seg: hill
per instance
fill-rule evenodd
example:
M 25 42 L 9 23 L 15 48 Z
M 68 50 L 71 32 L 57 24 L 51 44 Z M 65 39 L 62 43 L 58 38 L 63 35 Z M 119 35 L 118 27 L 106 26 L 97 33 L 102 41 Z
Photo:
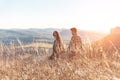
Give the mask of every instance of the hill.
M 56 29 L 52 28 L 40 29 L 36 29 L 32 28 L 34 29 L 0 29 L 0 41 L 4 43 L 8 43 L 7 44 L 11 42 L 11 41 L 15 43 L 15 44 L 18 43 L 18 39 L 22 42 L 26 44 L 26 43 L 30 43 L 34 41 L 43 42 L 51 43 L 53 42 L 53 38 L 52 34 L 54 30 L 55 30 L 59 31 L 65 43 L 68 43 L 71 37 L 71 34 L 69 30 L 67 29 Z M 91 31 L 78 30 L 78 33 L 81 37 L 84 42 L 97 40 L 101 38 L 106 35 L 106 34 L 91 32 L 93 31 L 89 32 Z
M 120 49 L 120 27 L 116 27 L 116 28 L 111 29 L 111 33 L 100 39 L 101 40 L 96 41 L 97 43 L 98 44 L 106 51 L 109 53 L 112 51 L 119 51 Z

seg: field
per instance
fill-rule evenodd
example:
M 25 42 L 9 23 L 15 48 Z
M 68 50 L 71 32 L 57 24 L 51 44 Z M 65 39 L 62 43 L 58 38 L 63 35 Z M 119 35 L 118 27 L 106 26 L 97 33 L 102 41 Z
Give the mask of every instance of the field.
M 92 46 L 91 43 L 86 44 L 83 46 L 83 50 L 82 52 L 77 54 L 73 57 L 71 58 L 69 54 L 65 53 L 61 54 L 59 59 L 55 60 L 50 60 L 49 57 L 52 53 L 52 44 L 42 43 L 32 43 L 29 45 L 25 45 L 21 43 L 20 44 L 19 46 L 15 46 L 14 44 L 7 46 L 2 43 L 0 45 L 0 80 L 120 80 L 120 56 L 119 51 L 115 51 L 110 53 L 108 53 L 100 49 L 100 47 Z M 43 46 L 44 44 L 44 48 Z

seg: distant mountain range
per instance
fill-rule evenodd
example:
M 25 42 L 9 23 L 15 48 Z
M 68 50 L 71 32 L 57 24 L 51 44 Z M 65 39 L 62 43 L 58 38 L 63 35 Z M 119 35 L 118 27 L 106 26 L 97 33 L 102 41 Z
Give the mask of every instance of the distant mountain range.
M 15 44 L 18 43 L 18 39 L 19 40 L 24 43 L 30 43 L 34 41 L 45 42 L 51 43 L 53 42 L 53 38 L 52 34 L 54 30 L 56 30 L 60 32 L 61 36 L 62 37 L 64 42 L 67 43 L 70 41 L 71 35 L 70 31 L 67 29 L 59 29 L 55 28 L 57 29 L 52 28 L 48 28 L 46 29 L 0 29 L 0 41 L 7 44 L 11 42 L 14 42 Z M 78 30 L 78 35 L 80 35 L 83 41 L 83 42 L 94 41 L 99 39 L 105 36 L 107 34 L 101 33 L 97 33 L 90 31 Z
M 81 38 L 84 43 L 98 40 L 102 38 L 108 34 L 96 32 L 82 30 L 78 30 L 78 34 Z M 71 34 L 70 30 L 64 29 L 60 31 L 61 37 L 62 35 L 63 40 L 67 42 L 70 41 L 72 35 Z

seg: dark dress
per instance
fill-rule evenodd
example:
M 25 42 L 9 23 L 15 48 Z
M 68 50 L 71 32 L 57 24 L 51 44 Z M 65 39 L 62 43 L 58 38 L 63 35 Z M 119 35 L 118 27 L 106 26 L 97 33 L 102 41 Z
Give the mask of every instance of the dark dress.
M 59 40 L 55 40 L 54 43 L 53 48 L 53 52 L 50 58 L 52 59 L 57 58 L 59 58 L 59 55 L 65 51 L 63 44 L 62 43 L 61 44 Z

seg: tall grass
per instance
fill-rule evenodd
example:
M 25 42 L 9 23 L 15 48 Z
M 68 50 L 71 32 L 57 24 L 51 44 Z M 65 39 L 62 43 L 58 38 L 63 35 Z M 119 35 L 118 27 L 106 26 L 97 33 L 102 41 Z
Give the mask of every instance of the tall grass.
M 119 51 L 112 52 L 110 53 L 104 51 L 100 46 L 91 44 L 92 43 L 86 44 L 83 47 L 83 48 L 82 52 L 77 54 L 72 58 L 70 58 L 68 53 L 66 53 L 60 54 L 60 58 L 56 60 L 49 60 L 48 58 L 52 53 L 52 47 L 42 47 L 40 43 L 35 43 L 30 46 L 25 45 L 20 42 L 19 41 L 19 46 L 16 46 L 12 43 L 8 46 L 2 43 L 0 45 L 0 80 L 119 80 L 120 76 L 120 60 Z M 49 44 L 43 43 L 45 44 L 42 43 L 44 46 Z

